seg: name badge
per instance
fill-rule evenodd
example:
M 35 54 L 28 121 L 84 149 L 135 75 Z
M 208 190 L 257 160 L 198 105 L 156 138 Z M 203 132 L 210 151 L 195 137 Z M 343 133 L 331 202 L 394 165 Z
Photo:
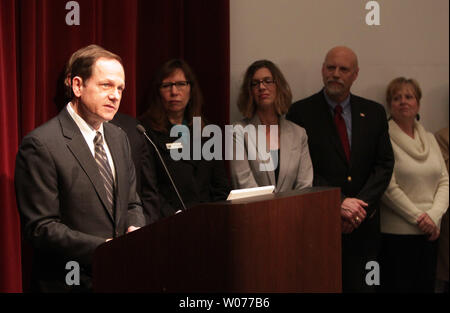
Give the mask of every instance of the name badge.
M 166 147 L 168 150 L 177 149 L 182 149 L 183 147 L 182 143 L 180 142 L 176 142 L 172 143 L 168 143 L 167 142 Z

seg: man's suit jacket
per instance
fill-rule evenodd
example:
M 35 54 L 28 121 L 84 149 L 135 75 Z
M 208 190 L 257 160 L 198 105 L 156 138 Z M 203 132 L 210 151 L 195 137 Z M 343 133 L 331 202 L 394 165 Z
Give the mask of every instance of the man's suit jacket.
M 107 239 L 117 237 L 124 234 L 129 226 L 144 226 L 141 202 L 136 192 L 136 182 L 129 144 L 125 133 L 114 125 L 103 123 L 105 138 L 112 156 L 116 173 L 115 208 L 113 212 L 107 209 L 106 191 L 95 160 L 80 130 L 65 108 L 57 116 L 33 131 L 23 139 L 16 158 L 15 180 L 16 196 L 24 234 L 31 242 L 34 248 L 32 278 L 32 289 L 52 291 L 63 291 L 69 287 L 64 285 L 67 261 L 76 261 L 80 264 L 82 277 L 81 287 L 89 287 L 89 274 L 94 250 Z
M 354 248 L 352 252 L 358 254 L 375 253 L 371 247 L 377 250 L 378 246 L 373 242 L 369 245 L 367 240 L 377 241 L 379 237 L 379 201 L 389 183 L 393 171 L 394 159 L 392 148 L 389 137 L 386 115 L 383 107 L 377 103 L 354 95 L 350 95 L 350 101 L 352 117 L 352 139 L 350 164 L 347 160 L 327 102 L 326 101 L 322 90 L 316 94 L 293 104 L 287 116 L 292 121 L 305 128 L 308 135 L 309 148 L 314 170 L 314 186 L 335 186 L 341 188 L 342 200 L 346 197 L 355 197 L 368 203 L 367 216 L 360 226 L 347 237 L 354 244 L 348 243 Z
M 237 123 L 234 127 L 236 132 L 233 135 L 233 140 L 236 144 L 236 149 L 244 149 L 244 160 L 238 160 L 239 155 L 236 155 L 230 163 L 233 188 L 238 189 L 272 185 L 276 187 L 275 191 L 280 192 L 304 188 L 312 186 L 313 176 L 313 170 L 308 147 L 308 138 L 304 129 L 280 116 L 279 134 L 280 138 L 280 160 L 276 163 L 279 167 L 279 172 L 278 181 L 276 182 L 273 164 L 269 164 L 269 160 L 265 161 L 268 155 L 267 151 L 262 151 L 258 145 L 258 141 L 257 137 L 251 136 L 244 136 L 243 129 L 235 127 L 239 125 L 244 128 L 250 125 L 254 126 L 257 134 L 258 126 L 262 124 L 256 113 L 252 119 L 245 119 Z M 255 159 L 249 161 L 249 148 L 256 152 Z M 264 140 L 266 139 L 264 131 Z
M 143 121 L 145 127 L 149 136 L 153 141 L 157 147 L 162 157 L 185 204 L 188 208 L 200 203 L 225 200 L 230 190 L 228 179 L 224 167 L 223 161 L 219 160 L 205 160 L 203 157 L 199 160 L 193 160 L 193 130 L 191 126 L 190 131 L 190 160 L 173 160 L 167 145 L 176 141 L 180 137 L 170 137 L 169 133 L 155 131 L 150 128 L 150 124 Z M 156 172 L 156 180 L 152 185 L 157 186 L 159 199 L 159 210 L 157 218 L 162 218 L 173 215 L 177 210 L 182 210 L 182 206 L 166 173 L 153 147 L 149 144 L 151 161 Z

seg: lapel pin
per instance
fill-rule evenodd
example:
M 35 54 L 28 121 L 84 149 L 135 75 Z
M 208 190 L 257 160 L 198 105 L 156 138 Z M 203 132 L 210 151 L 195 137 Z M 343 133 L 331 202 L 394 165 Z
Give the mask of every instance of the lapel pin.
M 365 117 L 365 114 L 364 113 L 360 113 L 361 118 L 362 117 Z

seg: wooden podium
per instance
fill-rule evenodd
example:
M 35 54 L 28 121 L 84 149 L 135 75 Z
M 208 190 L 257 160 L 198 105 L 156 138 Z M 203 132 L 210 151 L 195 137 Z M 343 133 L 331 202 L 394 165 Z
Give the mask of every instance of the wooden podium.
M 341 249 L 340 190 L 336 188 L 323 188 L 317 187 L 297 191 L 261 196 L 238 200 L 202 204 L 101 245 L 95 252 L 93 268 L 94 291 L 99 292 L 286 292 L 341 292 Z

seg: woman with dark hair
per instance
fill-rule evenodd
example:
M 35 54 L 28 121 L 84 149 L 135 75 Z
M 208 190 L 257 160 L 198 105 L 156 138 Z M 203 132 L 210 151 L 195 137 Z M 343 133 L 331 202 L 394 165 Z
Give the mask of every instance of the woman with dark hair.
M 274 185 L 276 192 L 312 187 L 313 175 L 312 163 L 310 158 L 306 131 L 301 127 L 285 119 L 284 115 L 286 114 L 291 104 L 292 96 L 289 86 L 282 73 L 275 64 L 267 60 L 260 60 L 253 63 L 247 70 L 242 84 L 238 101 L 238 107 L 245 118 L 234 125 L 233 136 L 236 151 L 231 162 L 232 181 L 234 188 L 247 188 L 270 185 Z
M 435 138 L 431 133 L 427 132 L 418 121 L 418 115 L 420 106 L 421 92 L 419 85 L 415 80 L 400 77 L 395 79 L 389 84 L 386 94 L 387 105 L 391 116 L 389 123 L 389 132 L 395 158 L 395 164 L 391 181 L 382 198 L 382 203 L 380 212 L 382 240 L 382 247 L 380 259 L 382 272 L 381 287 L 383 291 L 392 292 L 433 292 L 436 261 L 436 240 L 440 234 L 440 226 L 442 217 L 448 207 L 449 201 L 449 181 L 446 166 Z
M 156 73 L 153 79 L 150 89 L 149 108 L 143 115 L 141 119 L 147 121 L 151 129 L 160 132 L 170 131 L 169 126 L 185 123 L 191 127 L 194 117 L 202 117 L 202 109 L 203 99 L 201 91 L 194 73 L 190 67 L 184 60 L 178 59 L 172 59 L 163 64 Z
M 150 137 L 157 147 L 166 165 L 176 187 L 183 201 L 188 208 L 198 203 L 225 200 L 230 190 L 228 180 L 221 160 L 205 160 L 202 156 L 194 158 L 194 151 L 193 146 L 199 144 L 201 149 L 202 142 L 193 142 L 202 138 L 193 138 L 194 118 L 202 118 L 197 126 L 203 127 L 202 108 L 203 99 L 198 82 L 193 71 L 185 61 L 178 59 L 173 59 L 162 65 L 156 73 L 151 85 L 148 109 L 140 118 Z M 153 213 L 152 222 L 160 218 L 172 215 L 183 208 L 175 190 L 158 157 L 154 148 L 150 146 L 152 153 L 151 158 L 155 168 L 157 182 L 154 182 L 158 189 L 159 199 L 158 209 Z M 172 157 L 175 155 L 183 157 Z

